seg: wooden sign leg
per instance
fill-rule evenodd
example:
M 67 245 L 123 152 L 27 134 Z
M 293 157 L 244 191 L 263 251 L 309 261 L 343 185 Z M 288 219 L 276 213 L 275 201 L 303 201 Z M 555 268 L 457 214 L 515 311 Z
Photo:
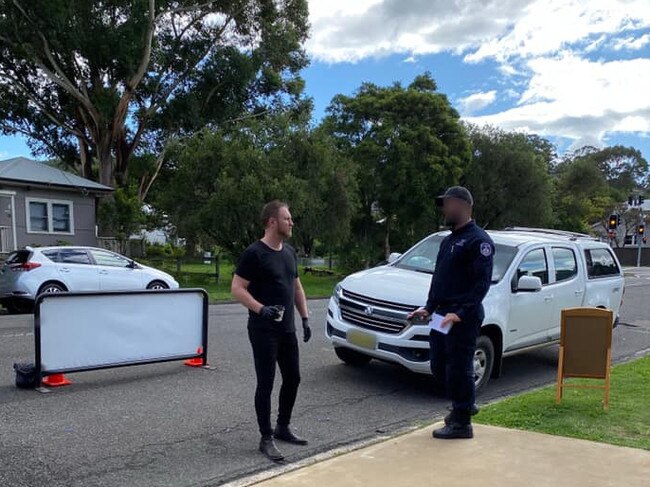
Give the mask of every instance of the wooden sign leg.
M 559 352 L 558 367 L 557 381 L 556 398 L 556 404 L 560 404 L 561 400 L 563 396 L 563 375 L 564 353 L 564 347 L 560 346 Z

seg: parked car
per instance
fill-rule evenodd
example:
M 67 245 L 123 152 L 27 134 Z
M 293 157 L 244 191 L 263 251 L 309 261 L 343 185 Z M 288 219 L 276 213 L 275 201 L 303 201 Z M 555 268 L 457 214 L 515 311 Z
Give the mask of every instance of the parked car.
M 474 363 L 476 388 L 482 388 L 490 379 L 500 374 L 503 357 L 559 342 L 561 309 L 575 307 L 595 307 L 611 309 L 617 318 L 624 293 L 624 276 L 619 262 L 609 246 L 585 235 L 538 229 L 511 229 L 503 231 L 489 231 L 496 247 L 492 285 L 484 301 L 485 318 L 477 345 Z M 429 373 L 429 330 L 427 325 L 407 322 L 406 317 L 408 313 L 425 304 L 440 244 L 447 233 L 441 232 L 427 237 L 402 255 L 392 254 L 388 264 L 353 274 L 337 285 L 328 307 L 326 333 L 339 359 L 351 365 L 364 365 L 374 358 L 399 364 L 414 372 Z
M 8 257 L 0 270 L 0 302 L 12 313 L 29 312 L 33 307 L 36 297 L 42 293 L 52 293 L 73 291 L 126 290 L 148 289 L 153 290 L 179 288 L 178 283 L 168 274 L 140 264 L 129 258 L 107 250 L 89 247 L 65 247 L 55 247 L 27 248 L 13 252 Z

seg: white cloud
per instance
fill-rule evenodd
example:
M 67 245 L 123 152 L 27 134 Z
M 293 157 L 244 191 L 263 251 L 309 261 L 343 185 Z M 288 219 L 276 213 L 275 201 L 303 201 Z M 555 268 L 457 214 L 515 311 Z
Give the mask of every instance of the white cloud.
M 559 0 L 541 1 L 537 0 L 525 8 L 525 14 L 507 34 L 493 39 L 483 44 L 475 51 L 464 58 L 471 63 L 491 58 L 503 61 L 513 58 L 523 58 L 548 55 L 601 34 L 617 34 L 629 30 L 635 30 L 650 26 L 650 3 L 646 0 Z
M 407 63 L 425 54 L 448 52 L 459 55 L 458 62 L 479 63 L 489 60 L 498 63 L 498 76 L 493 80 L 503 99 L 515 103 L 514 107 L 486 116 L 471 116 L 495 102 L 497 92 L 489 86 L 458 101 L 461 112 L 471 121 L 572 139 L 575 146 L 600 143 L 607 140 L 607 135 L 624 132 L 650 135 L 650 57 L 646 48 L 650 43 L 650 0 L 310 0 L 312 36 L 306 47 L 315 60 L 329 63 L 356 62 L 365 58 L 400 53 Z M 638 53 L 638 59 L 612 60 L 623 51 Z M 600 61 L 593 60 L 600 54 L 604 56 Z
M 459 102 L 460 110 L 462 114 L 472 114 L 481 110 L 495 102 L 497 93 L 496 90 L 491 90 L 486 92 L 480 92 L 474 93 L 466 97 L 460 99 Z
M 613 44 L 613 49 L 618 51 L 619 50 L 639 50 L 646 46 L 646 45 L 650 44 L 650 34 L 647 33 L 639 37 L 628 37 L 624 38 L 616 39 Z
M 516 107 L 491 115 L 467 118 L 471 123 L 496 125 L 508 129 L 528 131 L 544 135 L 559 135 L 579 141 L 588 139 L 602 141 L 607 134 L 618 132 L 632 132 L 637 133 L 650 132 L 650 59 L 641 58 L 629 60 L 593 62 L 572 54 L 566 54 L 560 57 L 534 59 L 526 63 L 532 74 L 526 90 L 519 99 Z
M 642 29 L 650 26 L 650 1 L 644 0 L 412 0 L 310 0 L 310 20 L 312 24 L 312 37 L 307 44 L 307 49 L 315 59 L 327 62 L 354 62 L 369 57 L 398 53 L 415 54 L 427 54 L 449 51 L 466 54 L 465 61 L 474 62 L 492 58 L 505 63 L 508 59 L 544 56 L 577 43 L 589 43 L 586 48 L 594 49 L 609 36 L 617 36 L 622 32 Z
M 350 1 L 310 0 L 310 20 L 312 24 L 312 36 L 306 47 L 315 59 L 327 62 L 355 62 L 365 58 L 396 53 L 417 54 L 427 54 L 450 50 L 460 52 L 506 32 L 523 12 L 520 7 L 535 0 L 482 0 L 478 9 L 476 0 L 459 0 L 451 2 L 447 0 L 358 0 Z

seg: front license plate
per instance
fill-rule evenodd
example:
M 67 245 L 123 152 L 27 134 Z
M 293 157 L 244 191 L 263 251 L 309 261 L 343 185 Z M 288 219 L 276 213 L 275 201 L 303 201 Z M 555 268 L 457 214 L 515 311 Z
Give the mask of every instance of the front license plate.
M 377 344 L 376 336 L 370 333 L 360 331 L 356 330 L 351 330 L 347 332 L 347 341 L 351 344 L 363 348 L 373 350 L 376 348 L 376 342 Z

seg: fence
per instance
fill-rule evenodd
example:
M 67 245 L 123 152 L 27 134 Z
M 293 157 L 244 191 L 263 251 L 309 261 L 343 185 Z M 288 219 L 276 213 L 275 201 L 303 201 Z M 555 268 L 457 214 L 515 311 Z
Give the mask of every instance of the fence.
M 637 264 L 638 247 L 626 247 L 624 248 L 615 248 L 613 249 L 619 260 L 623 266 L 628 267 L 635 267 Z M 641 266 L 650 266 L 650 247 L 643 247 L 641 253 Z

